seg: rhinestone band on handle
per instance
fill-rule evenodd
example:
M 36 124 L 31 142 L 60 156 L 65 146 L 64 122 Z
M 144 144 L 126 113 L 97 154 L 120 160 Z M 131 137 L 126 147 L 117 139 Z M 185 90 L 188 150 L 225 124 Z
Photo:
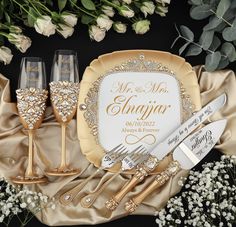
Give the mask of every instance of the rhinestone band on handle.
M 157 175 L 154 181 L 141 192 L 136 196 L 125 203 L 125 210 L 129 212 L 129 213 L 133 213 L 146 197 L 150 195 L 153 191 L 165 184 L 170 178 L 172 176 L 176 175 L 180 168 L 180 166 L 178 162 L 176 161 L 172 161 L 168 166 L 165 171 L 164 171 Z
M 114 196 L 105 203 L 106 208 L 112 211 L 114 211 L 117 207 L 121 201 L 126 195 L 129 192 L 140 182 L 144 180 L 148 175 L 151 172 L 156 168 L 159 163 L 159 161 L 156 157 L 149 155 L 148 159 L 146 160 L 141 164 L 140 164 L 135 173 L 132 179 Z

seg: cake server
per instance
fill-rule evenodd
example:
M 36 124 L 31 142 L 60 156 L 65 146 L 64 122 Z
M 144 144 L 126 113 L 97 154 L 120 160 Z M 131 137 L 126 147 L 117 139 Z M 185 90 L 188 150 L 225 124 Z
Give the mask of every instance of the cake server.
M 131 213 L 135 211 L 139 204 L 141 204 L 143 200 L 155 190 L 163 185 L 173 176 L 177 174 L 180 169 L 184 169 L 188 170 L 191 169 L 199 163 L 211 150 L 217 142 L 221 136 L 225 128 L 226 124 L 226 120 L 220 120 L 209 124 L 188 137 L 181 143 L 177 146 L 173 152 L 173 160 L 164 171 L 158 174 L 153 182 L 148 186 L 140 193 L 125 204 L 125 210 Z
M 145 177 L 157 167 L 160 161 L 180 143 L 192 132 L 199 126 L 209 117 L 219 110 L 225 103 L 227 98 L 225 92 L 219 96 L 206 105 L 200 110 L 197 112 L 180 126 L 166 138 L 153 149 L 147 159 L 139 166 L 138 166 L 136 171 L 133 177 L 118 193 L 105 203 L 105 206 L 110 210 L 115 210 L 119 203 L 129 191 L 131 191 L 139 182 L 143 181 Z

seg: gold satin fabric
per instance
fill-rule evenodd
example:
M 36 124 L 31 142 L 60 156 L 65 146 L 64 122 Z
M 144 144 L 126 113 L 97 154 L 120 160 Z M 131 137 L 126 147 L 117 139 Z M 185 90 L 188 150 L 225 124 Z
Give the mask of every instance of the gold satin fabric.
M 46 209 L 37 215 L 38 219 L 44 223 L 51 226 L 89 224 L 96 224 L 106 222 L 127 215 L 124 209 L 124 204 L 128 199 L 128 197 L 132 197 L 141 191 L 155 176 L 150 177 L 145 182 L 139 185 L 125 198 L 114 212 L 108 211 L 104 206 L 105 201 L 111 197 L 128 180 L 130 176 L 120 175 L 111 183 L 96 201 L 92 208 L 81 208 L 79 197 L 83 197 L 86 193 L 94 191 L 101 184 L 111 177 L 112 173 L 101 172 L 85 186 L 84 190 L 79 194 L 78 199 L 68 206 L 63 206 L 58 202 L 56 202 L 56 210 Z M 27 132 L 22 126 L 19 120 L 16 108 L 16 104 L 10 102 L 9 80 L 0 75 L 0 92 L 1 96 L 0 111 L 0 174 L 6 178 L 17 175 L 25 170 L 27 163 L 27 149 L 28 145 Z M 235 75 L 231 70 L 219 71 L 212 73 L 204 72 L 202 67 L 195 67 L 199 82 L 201 93 L 202 106 L 221 93 L 226 92 L 228 97 L 226 105 L 217 113 L 208 120 L 212 121 L 227 118 L 228 121 L 226 129 L 220 140 L 220 143 L 216 147 L 226 154 L 235 154 L 236 140 L 236 82 Z M 68 177 L 49 177 L 50 183 L 45 185 L 29 186 L 32 190 L 39 190 L 51 197 L 57 198 L 62 193 L 78 184 L 96 170 L 94 166 L 88 162 L 81 153 L 76 131 L 76 120 L 72 120 L 68 126 L 67 131 L 67 146 L 70 162 L 73 166 L 81 169 L 81 173 L 76 176 Z M 55 167 L 59 163 L 61 144 L 60 137 L 61 133 L 59 124 L 55 120 L 50 107 L 47 108 L 45 118 L 42 125 L 35 133 L 34 147 L 35 149 L 35 161 L 38 172 L 42 172 L 49 167 Z M 137 210 L 134 214 L 153 215 L 154 211 L 164 207 L 169 198 L 179 192 L 181 188 L 178 184 L 178 181 L 181 176 L 187 176 L 187 171 L 182 170 L 164 186 L 150 195 Z M 163 169 L 169 161 L 168 157 L 159 169 Z

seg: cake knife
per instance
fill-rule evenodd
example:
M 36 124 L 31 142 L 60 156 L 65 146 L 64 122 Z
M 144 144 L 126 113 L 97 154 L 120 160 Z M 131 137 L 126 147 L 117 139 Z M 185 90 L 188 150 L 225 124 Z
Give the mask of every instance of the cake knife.
M 148 176 L 150 172 L 152 172 L 158 165 L 160 161 L 180 143 L 192 132 L 199 126 L 209 117 L 222 107 L 223 107 L 227 99 L 226 94 L 224 93 L 219 96 L 206 105 L 200 110 L 197 112 L 180 126 L 172 133 L 154 148 L 150 153 L 148 157 L 142 164 L 138 166 L 136 171 L 133 177 L 118 193 L 105 203 L 105 205 L 108 209 L 112 211 L 116 209 L 120 202 L 128 192 L 132 190 L 138 183 L 144 180 L 144 178 Z
M 142 203 L 143 200 L 155 190 L 163 185 L 173 176 L 177 174 L 180 169 L 184 169 L 188 170 L 191 169 L 199 163 L 211 150 L 217 142 L 222 134 L 225 128 L 226 124 L 226 120 L 220 120 L 209 124 L 186 138 L 182 143 L 177 146 L 173 152 L 173 160 L 164 171 L 158 174 L 153 182 L 148 186 L 140 193 L 125 203 L 125 209 L 130 213 L 134 212 L 138 206 Z

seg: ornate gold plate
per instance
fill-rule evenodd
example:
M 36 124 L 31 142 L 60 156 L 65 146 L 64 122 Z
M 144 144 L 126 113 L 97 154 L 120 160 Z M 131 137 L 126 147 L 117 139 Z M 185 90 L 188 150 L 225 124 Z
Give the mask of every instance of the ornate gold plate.
M 88 160 L 96 166 L 99 167 L 102 158 L 104 154 L 104 151 L 99 142 L 98 137 L 98 98 L 99 87 L 103 79 L 108 75 L 119 72 L 159 72 L 174 76 L 179 83 L 179 88 L 182 101 L 182 121 L 183 121 L 190 117 L 193 112 L 198 110 L 201 108 L 199 87 L 196 75 L 192 68 L 193 67 L 182 58 L 167 52 L 144 50 L 129 50 L 125 51 L 119 51 L 103 55 L 91 62 L 90 66 L 87 67 L 84 73 L 83 78 L 80 84 L 80 90 L 77 114 L 77 126 L 78 138 L 80 141 L 81 150 Z M 111 169 L 111 171 L 116 171 L 120 167 L 116 166 Z

